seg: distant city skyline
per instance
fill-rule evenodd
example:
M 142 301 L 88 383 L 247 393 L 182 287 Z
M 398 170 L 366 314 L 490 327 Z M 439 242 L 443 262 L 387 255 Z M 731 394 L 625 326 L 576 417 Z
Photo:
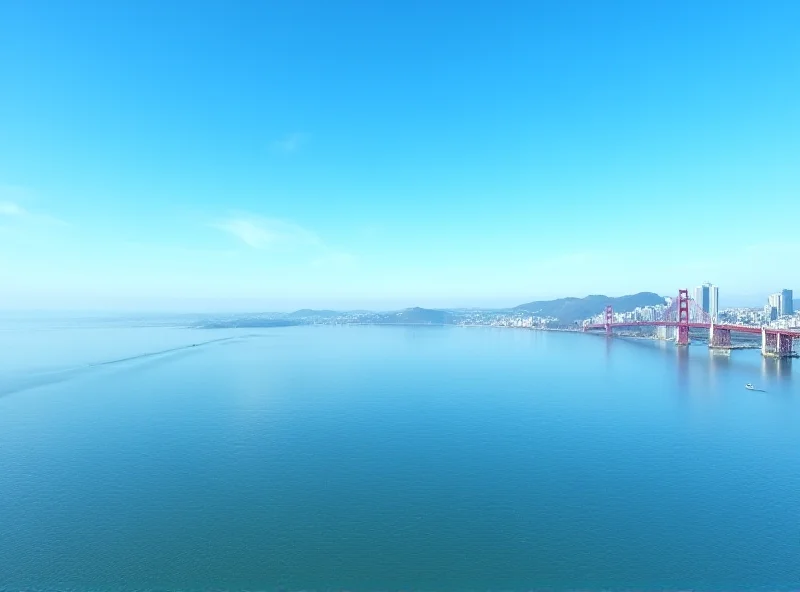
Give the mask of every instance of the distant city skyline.
M 775 3 L 767 10 L 755 3 L 581 3 L 569 6 L 511 0 L 501 8 L 450 3 L 245 3 L 227 7 L 199 0 L 187 10 L 85 2 L 13 2 L 0 5 L 5 51 L 0 52 L 3 87 L 0 123 L 0 310 L 240 311 L 315 308 L 388 310 L 409 307 L 507 307 L 535 300 L 595 294 L 618 296 L 646 290 L 669 296 L 712 279 L 721 289 L 720 306 L 764 306 L 769 293 L 800 285 L 800 270 L 785 254 L 800 252 L 794 206 L 800 191 L 800 88 L 799 3 Z

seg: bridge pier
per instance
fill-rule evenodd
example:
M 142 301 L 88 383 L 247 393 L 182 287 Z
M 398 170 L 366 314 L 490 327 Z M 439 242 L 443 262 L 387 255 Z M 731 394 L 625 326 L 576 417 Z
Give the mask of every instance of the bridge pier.
M 730 329 L 725 329 L 715 328 L 713 321 L 710 325 L 709 334 L 709 348 L 720 349 L 731 349 L 731 333 Z
M 775 357 L 782 358 L 794 356 L 793 347 L 793 336 L 777 331 L 769 331 L 765 328 L 762 328 L 762 346 L 761 351 L 763 356 L 768 357 Z
M 780 333 L 778 335 L 778 352 L 781 357 L 790 357 L 794 355 L 793 348 L 793 336 Z
M 772 356 L 775 354 L 777 343 L 776 334 L 772 333 L 767 333 L 766 328 L 762 328 L 762 345 L 761 352 L 763 356 Z
M 678 326 L 677 329 L 676 344 L 680 346 L 688 346 L 689 342 L 689 330 L 688 326 Z
M 607 305 L 605 309 L 605 326 L 606 336 L 608 337 L 612 336 L 613 314 L 613 309 L 611 305 Z

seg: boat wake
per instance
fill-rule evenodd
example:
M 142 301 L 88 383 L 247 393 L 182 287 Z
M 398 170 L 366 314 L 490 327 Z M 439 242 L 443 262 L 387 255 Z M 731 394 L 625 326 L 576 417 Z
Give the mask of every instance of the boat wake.
M 193 353 L 207 346 L 251 338 L 259 335 L 243 335 L 214 339 L 167 349 L 143 353 L 131 356 L 87 364 L 53 371 L 32 373 L 20 376 L 6 383 L 0 382 L 0 397 L 13 394 L 48 385 L 62 382 L 86 375 L 99 369 L 141 361 L 163 359 L 167 357 L 172 358 L 176 355 Z

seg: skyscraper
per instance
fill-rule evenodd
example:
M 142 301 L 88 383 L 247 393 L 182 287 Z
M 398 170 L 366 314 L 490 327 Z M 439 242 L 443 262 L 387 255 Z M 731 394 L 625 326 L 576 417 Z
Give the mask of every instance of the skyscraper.
M 718 288 L 714 286 L 711 283 L 707 282 L 700 286 L 697 286 L 694 290 L 694 299 L 698 306 L 705 312 L 711 314 L 714 318 L 718 313 Z M 714 311 L 712 313 L 712 303 Z
M 786 315 L 790 316 L 794 314 L 793 307 L 793 291 L 790 289 L 783 289 L 781 293 L 781 315 Z
M 771 312 L 769 316 L 769 320 L 776 320 L 782 313 L 782 299 L 783 294 L 779 292 L 769 295 L 768 300 L 768 307 L 770 308 Z
M 709 287 L 710 296 L 709 301 L 709 313 L 713 321 L 716 321 L 719 313 L 719 287 L 711 285 Z

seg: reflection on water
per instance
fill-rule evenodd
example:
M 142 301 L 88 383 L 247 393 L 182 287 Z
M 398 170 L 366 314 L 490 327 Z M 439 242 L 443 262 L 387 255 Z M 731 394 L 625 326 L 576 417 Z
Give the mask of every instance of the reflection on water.
M 740 374 L 743 382 L 762 382 L 766 384 L 777 380 L 788 389 L 794 372 L 792 358 L 763 358 L 758 350 L 728 350 L 710 349 L 704 344 L 679 346 L 672 341 L 613 337 L 605 340 L 604 351 L 606 360 L 619 359 L 631 348 L 662 353 L 671 370 L 677 373 L 678 383 L 682 388 L 687 387 L 693 381 L 707 381 L 709 385 L 719 385 L 727 382 L 732 374 Z
M 675 348 L 677 359 L 677 368 L 679 383 L 682 386 L 687 386 L 689 378 L 689 346 L 676 346 Z
M 708 352 L 709 357 L 713 366 L 718 368 L 730 366 L 731 356 L 729 351 L 725 350 L 721 350 L 709 349 Z
M 762 376 L 777 376 L 783 379 L 790 380 L 792 372 L 792 358 L 776 358 L 762 357 L 761 372 Z
M 730 371 L 731 361 L 731 355 L 729 350 L 724 350 L 708 349 L 709 369 L 709 376 L 713 384 L 717 384 L 718 378 L 722 378 L 726 372 Z

